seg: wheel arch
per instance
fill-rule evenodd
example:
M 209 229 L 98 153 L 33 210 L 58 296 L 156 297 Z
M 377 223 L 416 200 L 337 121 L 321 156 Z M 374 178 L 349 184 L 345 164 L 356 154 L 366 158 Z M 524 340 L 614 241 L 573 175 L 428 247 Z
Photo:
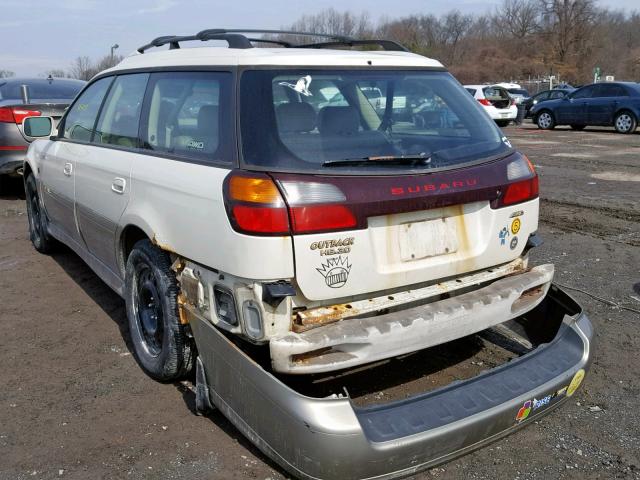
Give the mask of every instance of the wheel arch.
M 123 279 L 126 266 L 127 260 L 131 251 L 136 243 L 141 240 L 154 238 L 153 232 L 146 224 L 142 225 L 135 223 L 127 223 L 122 229 L 118 235 L 119 240 L 117 245 L 118 249 L 118 263 Z
M 615 118 L 620 114 L 624 112 L 628 112 L 632 114 L 635 117 L 636 121 L 640 121 L 640 111 L 635 111 L 634 109 L 627 105 L 623 106 L 621 106 L 614 112 L 612 120 L 615 121 Z

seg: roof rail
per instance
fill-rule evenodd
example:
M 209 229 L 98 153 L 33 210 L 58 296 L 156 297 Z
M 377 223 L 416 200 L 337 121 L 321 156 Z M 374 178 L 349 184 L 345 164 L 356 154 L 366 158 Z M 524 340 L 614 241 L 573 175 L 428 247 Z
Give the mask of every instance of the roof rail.
M 203 30 L 194 35 L 182 36 L 171 35 L 158 37 L 147 44 L 137 49 L 140 54 L 151 48 L 163 46 L 168 44 L 170 49 L 180 49 L 180 42 L 189 41 L 197 41 L 222 40 L 227 41 L 229 48 L 245 49 L 253 47 L 253 43 L 267 43 L 280 45 L 286 48 L 324 48 L 336 46 L 348 46 L 375 45 L 391 51 L 409 51 L 403 45 L 391 40 L 378 39 L 360 40 L 345 36 L 321 33 L 284 30 L 240 29 L 222 29 L 217 28 Z M 268 34 L 319 37 L 329 39 L 331 41 L 303 44 L 295 44 L 281 39 L 261 38 L 251 38 L 241 34 L 243 33 L 256 34 Z
M 382 47 L 385 51 L 400 51 L 409 52 L 409 50 L 401 44 L 392 40 L 380 39 L 368 39 L 362 40 L 350 39 L 352 40 L 327 42 L 297 45 L 296 48 L 325 48 L 341 46 L 358 46 L 373 45 Z

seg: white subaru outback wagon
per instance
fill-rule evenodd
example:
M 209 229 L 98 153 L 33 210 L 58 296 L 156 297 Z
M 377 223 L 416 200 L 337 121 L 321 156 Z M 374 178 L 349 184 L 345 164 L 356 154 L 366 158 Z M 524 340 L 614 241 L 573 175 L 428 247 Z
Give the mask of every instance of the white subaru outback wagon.
M 125 301 L 131 339 L 139 365 L 153 378 L 163 381 L 179 380 L 195 368 L 197 409 L 218 408 L 266 454 L 296 476 L 304 478 L 390 478 L 409 474 L 466 452 L 511 431 L 556 407 L 579 387 L 591 360 L 592 326 L 578 305 L 553 284 L 553 265 L 528 266 L 528 250 L 538 244 L 538 178 L 530 161 L 515 149 L 477 103 L 438 61 L 410 53 L 394 42 L 310 35 L 320 43 L 294 44 L 280 36 L 253 38 L 249 34 L 274 32 L 213 29 L 190 36 L 162 36 L 93 79 L 77 97 L 55 129 L 48 117 L 28 118 L 23 127 L 34 138 L 24 164 L 30 235 L 36 249 L 46 254 L 60 241 L 70 247 Z M 318 397 L 296 388 L 301 379 L 337 375 L 467 336 L 492 328 L 520 347 L 517 358 L 474 377 L 397 401 L 373 405 L 354 404 L 347 389 Z M 228 47 L 183 48 L 184 42 L 225 41 Z M 373 49 L 360 52 L 349 48 L 362 45 Z M 277 47 L 255 48 L 268 42 Z

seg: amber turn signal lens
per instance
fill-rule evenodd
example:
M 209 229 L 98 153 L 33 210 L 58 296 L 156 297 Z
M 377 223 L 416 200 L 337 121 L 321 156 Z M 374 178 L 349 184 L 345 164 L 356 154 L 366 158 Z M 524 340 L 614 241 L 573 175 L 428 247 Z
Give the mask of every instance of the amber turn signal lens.
M 231 200 L 236 201 L 242 201 L 254 203 L 271 204 L 276 204 L 282 201 L 280 194 L 275 184 L 269 178 L 257 178 L 238 176 L 230 177 L 229 186 L 229 195 Z

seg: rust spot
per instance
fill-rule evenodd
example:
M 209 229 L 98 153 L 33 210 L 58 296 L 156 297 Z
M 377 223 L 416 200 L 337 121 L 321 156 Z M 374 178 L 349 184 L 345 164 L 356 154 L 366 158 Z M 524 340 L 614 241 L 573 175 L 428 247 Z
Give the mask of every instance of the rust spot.
M 151 240 L 152 244 L 156 246 L 162 250 L 167 252 L 177 254 L 177 252 L 170 246 L 159 242 L 154 233 L 154 235 Z
M 299 333 L 320 326 L 336 322 L 348 317 L 354 316 L 358 314 L 358 310 L 353 308 L 352 304 L 337 304 L 332 306 L 321 307 L 300 311 L 294 313 L 292 328 L 294 332 Z
M 325 347 L 323 348 L 298 354 L 291 355 L 291 361 L 295 363 L 308 363 L 312 359 L 323 355 L 333 350 L 333 347 Z
M 537 286 L 524 291 L 521 295 L 521 298 L 525 297 L 534 296 L 538 296 L 543 293 L 543 287 L 541 286 Z
M 188 312 L 185 309 L 186 300 L 183 294 L 179 293 L 177 298 L 178 302 L 178 309 L 180 324 L 185 325 L 189 324 Z

